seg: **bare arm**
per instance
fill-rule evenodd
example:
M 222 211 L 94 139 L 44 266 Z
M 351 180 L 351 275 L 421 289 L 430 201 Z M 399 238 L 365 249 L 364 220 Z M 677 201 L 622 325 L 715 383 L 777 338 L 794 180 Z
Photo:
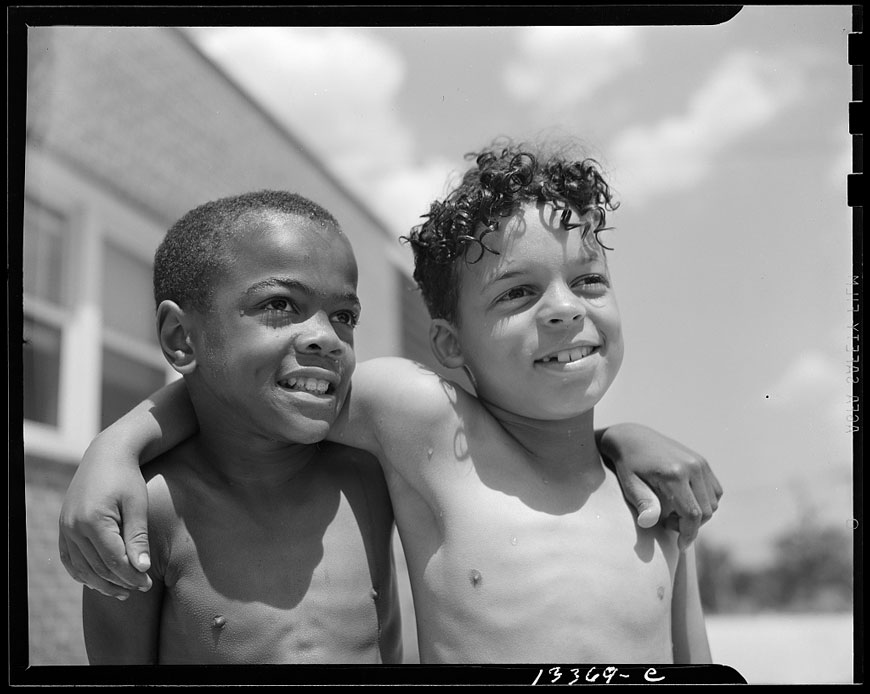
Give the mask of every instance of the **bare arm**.
M 112 665 L 157 664 L 159 652 L 159 631 L 163 589 L 162 581 L 155 578 L 151 590 L 146 593 L 134 593 L 123 602 L 105 596 L 96 591 L 85 587 L 83 597 L 82 608 L 84 639 L 90 665 Z
M 58 544 L 63 565 L 74 579 L 106 595 L 127 600 L 133 590 L 148 591 L 152 582 L 147 573 L 150 563 L 147 518 L 147 493 L 139 467 L 176 446 L 196 433 L 199 426 L 183 380 L 178 380 L 162 388 L 99 434 L 87 449 L 66 493 L 60 515 Z M 359 369 L 360 382 L 330 433 L 329 440 L 375 452 L 379 449 L 372 425 L 368 394 L 376 392 L 378 373 L 367 379 L 365 369 Z
M 606 461 L 617 473 L 624 495 L 638 513 L 637 523 L 642 527 L 652 527 L 661 519 L 667 527 L 679 531 L 679 545 L 682 550 L 693 542 L 701 525 L 711 518 L 723 493 L 721 485 L 705 459 L 684 445 L 640 424 L 621 423 L 596 432 L 599 447 Z
M 637 511 L 637 523 L 642 527 L 651 527 L 661 520 L 666 527 L 680 532 L 679 543 L 683 549 L 694 541 L 700 527 L 711 518 L 723 493 L 721 485 L 705 459 L 682 444 L 640 424 L 622 423 L 596 431 L 596 439 L 605 459 L 616 472 L 625 497 Z M 341 414 L 328 435 L 329 440 L 364 449 L 385 461 L 380 439 L 388 432 L 401 427 L 403 437 L 413 436 L 411 430 L 426 430 L 440 409 L 434 402 L 441 400 L 437 391 L 432 398 L 420 397 L 434 381 L 441 381 L 426 368 L 403 358 L 380 358 L 361 363 L 353 377 L 353 387 Z M 439 395 L 451 396 L 445 391 Z
M 377 456 L 380 452 L 380 445 L 376 431 L 372 423 L 376 409 L 373 405 L 376 400 L 373 382 L 375 375 L 370 375 L 372 362 L 365 362 L 358 366 L 354 374 L 352 385 L 341 411 L 326 436 L 326 440 L 365 450 Z
M 129 597 L 133 589 L 148 590 L 151 581 L 146 572 L 150 565 L 147 518 L 147 493 L 139 466 L 177 445 L 197 432 L 197 423 L 183 380 L 165 386 L 98 435 L 86 451 L 65 495 L 59 522 L 59 547 L 62 563 L 73 578 L 106 595 L 121 598 Z
M 672 636 L 674 659 L 675 664 L 711 664 L 712 660 L 700 597 L 694 549 L 690 547 L 681 554 L 676 570 L 672 604 Z

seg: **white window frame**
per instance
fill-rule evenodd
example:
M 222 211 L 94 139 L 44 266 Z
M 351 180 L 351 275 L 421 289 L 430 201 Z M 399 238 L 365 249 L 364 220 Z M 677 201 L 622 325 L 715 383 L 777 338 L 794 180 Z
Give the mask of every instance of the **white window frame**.
M 31 296 L 24 296 L 24 315 L 61 329 L 60 378 L 58 385 L 58 422 L 56 427 L 29 420 L 23 421 L 25 453 L 77 463 L 100 427 L 103 347 L 108 347 L 144 364 L 162 369 L 168 381 L 177 377 L 153 345 L 149 347 L 130 337 L 104 328 L 102 314 L 102 267 L 104 242 L 109 239 L 118 246 L 150 263 L 155 249 L 165 233 L 164 224 L 146 216 L 103 187 L 38 149 L 29 146 L 27 151 L 25 193 L 34 200 L 65 215 L 71 224 L 64 259 L 64 289 L 68 298 L 67 306 L 61 309 Z

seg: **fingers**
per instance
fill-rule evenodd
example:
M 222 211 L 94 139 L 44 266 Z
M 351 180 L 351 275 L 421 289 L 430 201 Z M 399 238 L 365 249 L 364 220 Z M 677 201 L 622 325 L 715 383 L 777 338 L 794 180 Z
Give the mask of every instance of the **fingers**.
M 705 459 L 700 456 L 696 456 L 686 464 L 689 471 L 688 480 L 679 486 L 676 494 L 672 497 L 673 509 L 678 518 L 677 522 L 679 533 L 679 546 L 682 551 L 694 542 L 701 526 L 712 518 L 718 507 L 719 500 L 723 494 L 723 488 Z
M 708 488 L 703 482 L 699 483 L 691 482 L 691 488 L 695 498 L 695 502 L 698 512 L 698 524 L 699 528 L 711 518 L 718 504 Z
M 151 585 L 150 577 L 134 568 L 127 559 L 125 544 L 118 531 L 117 523 L 113 517 L 104 517 L 88 526 L 87 530 L 93 529 L 92 536 L 61 524 L 59 539 L 59 547 L 63 564 L 72 577 L 84 584 L 103 593 L 115 596 L 128 594 L 130 590 L 147 591 Z
M 718 502 L 722 497 L 724 493 L 724 490 L 719 481 L 708 465 L 708 476 L 713 493 L 716 502 L 716 506 L 714 506 L 714 512 L 718 507 Z
M 663 526 L 668 529 L 679 533 L 679 525 L 680 517 L 675 513 L 673 512 L 664 517 L 662 521 Z
M 108 597 L 112 597 L 124 601 L 130 596 L 130 590 L 123 588 L 104 578 L 93 568 L 93 561 L 89 560 L 74 542 L 68 542 L 62 535 L 59 541 L 59 551 L 61 560 L 70 576 L 87 587 L 95 590 Z M 104 575 L 111 574 L 106 567 L 102 566 L 99 571 Z M 94 557 L 98 556 L 91 546 L 89 553 Z
M 637 511 L 637 517 L 636 522 L 640 528 L 651 528 L 657 524 L 661 515 L 661 504 L 655 492 L 642 480 L 637 476 L 631 473 L 625 475 L 621 474 L 621 468 L 617 472 L 624 495 L 628 501 Z
M 82 553 L 96 574 L 101 578 L 120 587 L 145 591 L 151 587 L 151 579 L 146 573 L 142 573 L 133 566 L 128 559 L 124 541 L 116 531 L 109 533 L 101 533 L 93 543 L 89 542 L 81 546 Z
M 695 541 L 701 526 L 709 520 L 718 507 L 718 498 L 712 487 L 708 487 L 704 480 L 692 480 L 690 484 L 684 486 L 672 501 L 679 531 L 678 545 L 681 551 L 685 549 Z
M 679 517 L 678 528 L 679 532 L 678 543 L 679 550 L 682 552 L 694 542 L 696 538 L 701 524 L 700 519 L 700 512 L 696 515 Z
M 690 485 L 700 512 L 700 526 L 710 520 L 718 508 L 719 500 L 723 494 L 723 490 L 718 480 L 705 460 L 701 459 L 696 473 L 691 477 Z
M 650 528 L 656 525 L 659 521 L 661 513 L 660 503 L 654 495 L 651 499 L 645 499 L 639 500 L 636 506 L 638 512 L 637 521 L 638 526 L 642 528 Z
M 123 533 L 126 555 L 129 564 L 143 575 L 151 568 L 147 520 L 147 496 L 142 497 L 134 495 L 125 500 L 122 512 L 124 520 Z M 147 584 L 150 588 L 150 577 Z

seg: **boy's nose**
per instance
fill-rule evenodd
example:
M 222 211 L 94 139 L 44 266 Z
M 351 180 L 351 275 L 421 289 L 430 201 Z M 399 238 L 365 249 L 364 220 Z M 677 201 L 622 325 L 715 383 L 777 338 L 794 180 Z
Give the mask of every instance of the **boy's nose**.
M 560 292 L 556 295 L 550 296 L 540 314 L 540 318 L 545 325 L 553 327 L 578 324 L 582 322 L 586 315 L 586 310 L 580 298 L 571 292 Z
M 565 312 L 558 315 L 551 315 L 546 318 L 546 324 L 555 327 L 568 324 L 578 324 L 582 322 L 586 314 L 582 312 Z
M 345 344 L 337 334 L 329 318 L 325 314 L 319 313 L 311 317 L 300 326 L 302 329 L 298 337 L 296 348 L 300 351 L 311 353 L 317 353 L 335 357 L 341 356 L 346 348 Z

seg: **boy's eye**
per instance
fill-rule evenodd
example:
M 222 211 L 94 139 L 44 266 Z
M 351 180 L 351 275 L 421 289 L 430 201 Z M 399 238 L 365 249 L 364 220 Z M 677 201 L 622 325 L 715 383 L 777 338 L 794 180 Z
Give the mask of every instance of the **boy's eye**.
M 529 295 L 530 291 L 527 287 L 521 286 L 517 287 L 514 287 L 501 294 L 496 301 L 503 302 L 515 300 L 523 298 Z
M 355 312 L 348 310 L 344 311 L 340 311 L 334 315 L 334 319 L 338 322 L 353 327 L 357 327 L 359 320 L 359 316 Z
M 594 274 L 581 277 L 575 282 L 575 286 L 583 290 L 600 291 L 606 290 L 609 285 L 607 278 L 602 275 Z
M 292 304 L 289 300 L 282 298 L 273 298 L 263 305 L 263 309 L 269 311 L 287 311 L 293 308 Z

